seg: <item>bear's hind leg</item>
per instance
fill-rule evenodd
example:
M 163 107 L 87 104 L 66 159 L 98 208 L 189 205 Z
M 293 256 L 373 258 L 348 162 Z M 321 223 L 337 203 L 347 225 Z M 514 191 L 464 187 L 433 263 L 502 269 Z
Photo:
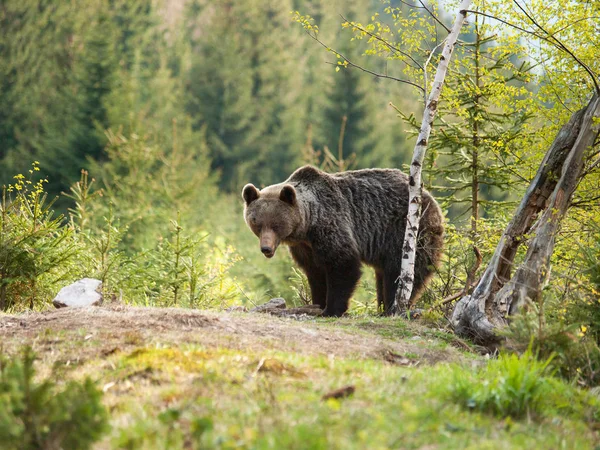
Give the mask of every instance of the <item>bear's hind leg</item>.
M 347 260 L 349 261 L 340 262 L 327 270 L 327 304 L 324 312 L 324 316 L 333 316 L 338 317 L 342 315 L 347 311 L 350 298 L 361 276 L 361 272 L 360 268 L 361 264 L 359 260 Z
M 385 302 L 384 313 L 389 316 L 390 310 L 394 302 L 398 285 L 396 281 L 399 277 L 400 269 L 395 269 L 391 270 L 386 270 L 384 274 L 384 298 Z M 421 296 L 425 289 L 426 284 L 433 274 L 431 269 L 419 267 L 418 262 L 415 269 L 413 285 L 410 301 L 409 308 L 413 308 L 416 302 Z
M 377 307 L 378 311 L 382 311 L 385 306 L 385 296 L 384 285 L 383 274 L 380 270 L 375 270 L 376 280 L 377 303 Z
M 419 244 L 415 262 L 415 270 L 413 286 L 410 302 L 410 308 L 414 307 L 414 306 L 420 298 L 424 292 L 428 283 L 433 276 L 436 270 L 435 265 L 431 263 L 432 256 L 436 251 L 435 249 L 427 248 Z
M 393 269 L 386 269 L 383 276 L 384 303 L 384 314 L 389 315 L 394 302 L 397 288 L 397 283 L 396 281 L 399 275 L 399 270 Z
M 418 257 L 417 255 L 417 261 L 415 269 L 415 274 L 413 284 L 413 289 L 411 295 L 409 308 L 413 308 L 422 295 L 426 288 L 427 283 L 432 277 L 434 273 L 432 267 L 428 267 L 423 264 L 419 264 Z

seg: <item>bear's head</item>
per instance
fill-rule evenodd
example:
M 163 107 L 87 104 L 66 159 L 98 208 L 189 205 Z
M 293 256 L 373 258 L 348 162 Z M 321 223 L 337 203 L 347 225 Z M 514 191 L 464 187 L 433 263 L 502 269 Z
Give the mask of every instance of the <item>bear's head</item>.
M 259 191 L 253 184 L 248 184 L 243 188 L 242 195 L 245 203 L 244 216 L 246 222 L 255 235 L 259 237 L 261 252 L 268 258 L 273 257 L 278 246 L 282 242 L 293 237 L 293 234 L 301 221 L 301 217 L 295 188 L 289 184 L 271 186 Z

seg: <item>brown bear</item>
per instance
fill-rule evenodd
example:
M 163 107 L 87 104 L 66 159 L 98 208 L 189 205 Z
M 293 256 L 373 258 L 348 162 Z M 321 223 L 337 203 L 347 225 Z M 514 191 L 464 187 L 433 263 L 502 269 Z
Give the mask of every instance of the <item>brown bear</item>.
M 408 202 L 408 176 L 397 169 L 368 169 L 329 174 L 309 165 L 296 170 L 285 182 L 258 190 L 253 184 L 247 184 L 243 189 L 242 195 L 245 202 L 244 215 L 246 223 L 260 240 L 260 249 L 267 258 L 273 257 L 279 244 L 287 244 L 295 261 L 306 274 L 310 286 L 313 303 L 320 306 L 326 316 L 340 316 L 347 311 L 349 300 L 361 276 L 361 262 L 375 268 L 378 305 L 384 305 L 384 311 L 389 312 L 394 300 L 397 279 L 400 272 Z M 444 230 L 442 213 L 437 203 L 428 192 L 423 191 L 422 214 L 420 225 L 412 302 L 418 299 L 441 257 Z

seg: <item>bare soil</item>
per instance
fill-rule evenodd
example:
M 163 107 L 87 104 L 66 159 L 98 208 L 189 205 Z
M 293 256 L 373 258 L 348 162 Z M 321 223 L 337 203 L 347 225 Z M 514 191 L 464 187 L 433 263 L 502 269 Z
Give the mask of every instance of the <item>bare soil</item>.
M 196 344 L 211 348 L 229 348 L 233 350 L 259 352 L 263 350 L 271 350 L 348 358 L 385 360 L 392 363 L 408 364 L 404 355 L 409 355 L 409 363 L 430 364 L 464 360 L 465 356 L 458 349 L 422 332 L 424 328 L 411 324 L 410 336 L 405 332 L 394 337 L 393 321 L 380 322 L 381 319 L 363 320 L 358 328 L 353 317 L 328 321 L 307 316 L 297 317 L 278 317 L 267 314 L 253 313 L 200 311 L 187 309 L 136 307 L 120 305 L 109 306 L 74 309 L 68 308 L 15 315 L 0 315 L 0 344 L 5 352 L 13 355 L 24 345 L 31 345 L 47 363 L 70 361 L 78 363 L 142 346 Z

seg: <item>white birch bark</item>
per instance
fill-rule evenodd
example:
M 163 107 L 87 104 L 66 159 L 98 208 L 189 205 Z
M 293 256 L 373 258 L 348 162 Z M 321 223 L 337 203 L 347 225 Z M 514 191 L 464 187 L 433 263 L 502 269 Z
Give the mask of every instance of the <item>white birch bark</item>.
M 437 109 L 438 103 L 450 60 L 454 47 L 466 18 L 467 12 L 472 0 L 463 0 L 460 6 L 451 31 L 446 40 L 429 97 L 427 101 L 423 115 L 422 123 L 414 151 L 410 168 L 409 189 L 409 205 L 402 256 L 401 272 L 398 281 L 398 286 L 391 312 L 397 314 L 405 312 L 410 307 L 410 300 L 413 288 L 417 239 L 421 214 L 422 174 L 422 167 L 433 122 Z

